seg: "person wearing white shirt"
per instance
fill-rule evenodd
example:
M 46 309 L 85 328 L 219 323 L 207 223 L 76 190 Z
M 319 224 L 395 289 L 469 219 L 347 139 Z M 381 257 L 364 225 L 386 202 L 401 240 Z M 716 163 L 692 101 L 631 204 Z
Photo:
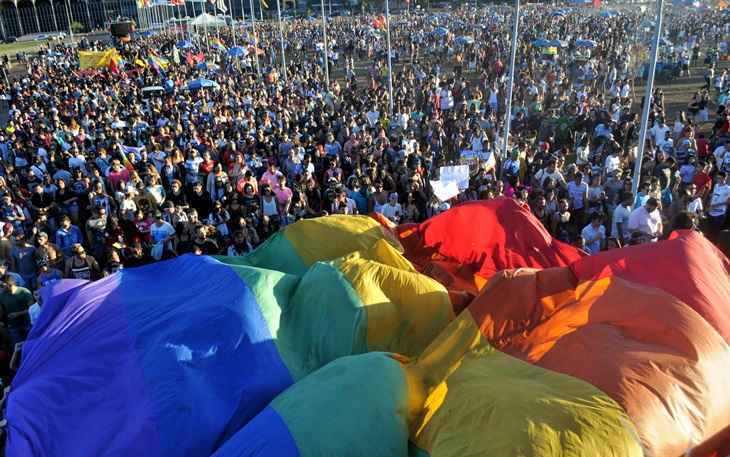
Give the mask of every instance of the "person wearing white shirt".
M 604 171 L 605 175 L 610 175 L 616 170 L 620 168 L 621 162 L 619 157 L 616 151 L 612 150 L 606 158 L 604 162 Z
M 671 130 L 664 122 L 663 120 L 658 120 L 660 121 L 655 121 L 654 126 L 650 129 L 654 137 L 654 143 L 658 146 L 663 146 L 666 141 Z
M 383 205 L 381 213 L 388 219 L 393 222 L 397 224 L 399 223 L 402 216 L 402 209 L 400 203 L 398 203 L 398 195 L 395 193 L 390 193 L 388 201 L 385 205 Z
M 595 254 L 601 251 L 605 243 L 606 237 L 605 228 L 602 224 L 602 216 L 596 212 L 591 218 L 591 222 L 583 228 L 581 232 L 584 248 L 589 254 Z
M 709 202 L 708 212 L 710 227 L 710 231 L 712 235 L 716 236 L 724 227 L 727 214 L 728 205 L 730 205 L 730 185 L 727 184 L 727 174 L 719 171 L 715 177 L 715 185 Z
M 630 215 L 628 223 L 629 232 L 639 231 L 655 242 L 663 231 L 663 225 L 661 215 L 659 209 L 659 203 L 657 199 L 653 198 L 649 198 L 644 205 L 633 210 Z
M 730 172 L 730 140 L 726 140 L 724 144 L 716 148 L 713 152 L 716 162 L 718 169 L 726 173 Z
M 631 208 L 635 198 L 632 192 L 625 192 L 619 205 L 615 208 L 613 212 L 611 232 L 611 237 L 619 241 L 621 246 L 624 246 L 630 238 L 631 231 L 629 230 L 628 225 L 629 219 L 632 211 Z
M 588 185 L 583 182 L 583 172 L 576 172 L 574 181 L 567 184 L 567 191 L 571 201 L 571 205 L 574 210 L 579 211 L 584 210 L 588 195 Z

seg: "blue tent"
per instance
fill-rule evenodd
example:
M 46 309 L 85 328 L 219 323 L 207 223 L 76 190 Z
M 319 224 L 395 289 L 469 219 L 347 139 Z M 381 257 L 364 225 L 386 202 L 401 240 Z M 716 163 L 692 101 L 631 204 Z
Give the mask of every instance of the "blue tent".
M 554 46 L 551 41 L 543 38 L 539 38 L 539 39 L 533 41 L 532 44 L 535 47 L 547 47 Z
M 619 14 L 613 11 L 603 11 L 599 14 L 601 17 L 608 18 L 613 17 L 618 15 Z
M 201 78 L 200 78 L 189 81 L 187 84 L 187 90 L 197 90 L 203 88 L 218 88 L 219 86 L 217 82 L 207 79 Z

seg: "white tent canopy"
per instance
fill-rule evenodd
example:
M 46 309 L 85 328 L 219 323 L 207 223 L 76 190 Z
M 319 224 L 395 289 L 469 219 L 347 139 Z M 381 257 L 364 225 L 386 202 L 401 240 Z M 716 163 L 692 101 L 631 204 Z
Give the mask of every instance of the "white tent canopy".
M 206 13 L 203 13 L 190 22 L 190 25 L 197 27 L 202 27 L 206 28 L 215 27 L 226 27 L 226 21 L 216 16 L 211 15 Z

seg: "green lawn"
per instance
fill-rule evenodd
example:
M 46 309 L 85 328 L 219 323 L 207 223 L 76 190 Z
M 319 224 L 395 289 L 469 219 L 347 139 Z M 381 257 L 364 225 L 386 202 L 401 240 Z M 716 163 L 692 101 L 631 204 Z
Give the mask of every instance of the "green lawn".
M 32 52 L 37 50 L 40 45 L 46 42 L 45 40 L 41 41 L 37 41 L 21 41 L 13 43 L 0 44 L 0 55 L 14 54 L 18 52 Z

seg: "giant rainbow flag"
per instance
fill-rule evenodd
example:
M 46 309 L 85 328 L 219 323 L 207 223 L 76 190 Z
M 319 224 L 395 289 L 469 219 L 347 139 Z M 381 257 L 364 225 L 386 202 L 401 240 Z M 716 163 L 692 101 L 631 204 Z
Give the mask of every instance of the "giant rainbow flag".
M 188 456 L 195 457 L 344 456 L 443 457 L 486 456 L 723 456 L 730 454 L 730 262 L 698 233 L 680 232 L 665 241 L 588 256 L 551 238 L 527 210 L 507 199 L 461 205 L 420 225 L 392 227 L 376 216 L 333 216 L 303 221 L 286 227 L 248 256 L 235 258 L 188 256 L 120 272 L 97 282 L 62 281 L 44 290 L 44 309 L 24 348 L 22 365 L 12 385 L 5 406 L 8 456 Z

